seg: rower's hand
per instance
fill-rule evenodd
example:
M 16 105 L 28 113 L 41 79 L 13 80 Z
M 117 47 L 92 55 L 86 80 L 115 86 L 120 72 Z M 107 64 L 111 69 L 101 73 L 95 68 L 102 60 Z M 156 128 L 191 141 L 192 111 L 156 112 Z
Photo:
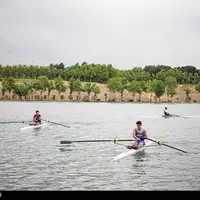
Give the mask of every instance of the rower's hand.
M 164 143 L 161 141 L 156 142 L 160 145 L 162 145 Z

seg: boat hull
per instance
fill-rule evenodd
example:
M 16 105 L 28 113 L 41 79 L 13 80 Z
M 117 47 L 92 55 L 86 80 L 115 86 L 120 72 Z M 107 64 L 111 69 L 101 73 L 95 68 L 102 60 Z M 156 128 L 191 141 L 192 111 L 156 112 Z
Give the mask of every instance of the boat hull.
M 170 116 L 162 115 L 162 117 L 166 118 L 177 117 L 179 116 L 175 116 L 171 115 Z
M 34 125 L 30 125 L 26 127 L 21 128 L 21 131 L 26 130 L 30 130 L 39 129 L 45 126 L 49 125 L 49 123 L 45 123 L 45 124 Z
M 127 157 L 130 156 L 134 155 L 145 150 L 146 148 L 146 146 L 148 146 L 154 142 L 151 141 L 147 141 L 144 146 L 138 149 L 128 149 L 115 157 L 114 156 L 114 161 L 116 161 Z

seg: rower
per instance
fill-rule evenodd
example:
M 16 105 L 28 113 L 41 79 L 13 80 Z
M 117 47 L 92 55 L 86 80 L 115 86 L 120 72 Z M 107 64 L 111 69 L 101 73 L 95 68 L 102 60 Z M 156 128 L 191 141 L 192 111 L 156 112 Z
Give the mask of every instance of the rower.
M 165 107 L 164 111 L 164 115 L 167 116 L 171 116 L 171 114 L 167 112 L 167 107 Z
M 137 140 L 133 142 L 132 146 L 128 146 L 128 148 L 131 148 L 138 149 L 145 145 L 145 143 L 144 138 L 147 137 L 146 129 L 143 129 L 142 126 L 142 122 L 140 121 L 138 121 L 136 122 L 137 128 L 134 128 L 133 131 L 133 138 Z
M 36 110 L 36 112 L 33 117 L 34 126 L 35 125 L 41 124 L 41 114 L 39 114 L 39 110 Z

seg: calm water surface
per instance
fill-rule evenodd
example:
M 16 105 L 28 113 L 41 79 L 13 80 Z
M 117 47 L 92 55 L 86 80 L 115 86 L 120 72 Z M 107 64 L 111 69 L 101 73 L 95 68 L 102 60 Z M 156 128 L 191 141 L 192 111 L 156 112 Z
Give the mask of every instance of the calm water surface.
M 63 127 L 58 125 L 50 125 L 39 130 L 20 130 L 27 124 L 0 124 L 0 190 L 200 190 L 200 118 L 171 118 L 167 119 L 160 117 L 165 106 L 167 105 L 169 112 L 186 116 L 200 116 L 200 104 L 175 104 L 171 105 L 164 104 L 99 103 L 78 103 L 38 102 L 0 102 L 0 121 L 27 120 L 31 120 L 36 109 L 39 109 L 44 119 L 68 125 L 70 128 Z M 70 145 L 61 145 L 60 140 L 69 140 L 131 138 L 133 129 L 137 120 L 142 120 L 143 127 L 147 129 L 149 138 L 165 141 L 169 145 L 182 149 L 189 152 L 186 154 L 164 146 L 155 146 L 147 148 L 144 152 L 137 155 L 128 157 L 114 162 L 113 158 L 125 150 L 125 146 L 115 144 L 111 142 L 93 143 L 74 143 Z M 127 142 L 118 142 L 127 146 Z

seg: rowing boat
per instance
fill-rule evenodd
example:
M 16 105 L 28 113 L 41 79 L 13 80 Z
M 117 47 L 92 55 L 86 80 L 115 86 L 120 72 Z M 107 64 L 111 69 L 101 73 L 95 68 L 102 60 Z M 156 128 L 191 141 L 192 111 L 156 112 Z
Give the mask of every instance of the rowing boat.
M 162 115 L 162 117 L 166 118 L 175 117 L 182 117 L 178 115 Z
M 114 161 L 119 160 L 126 157 L 137 154 L 137 153 L 145 150 L 147 145 L 148 147 L 151 143 L 152 145 L 152 141 L 148 141 L 144 143 L 146 144 L 145 145 L 138 149 L 135 149 L 131 148 L 133 149 L 128 149 L 115 157 L 114 156 Z
M 162 115 L 162 117 L 166 118 L 175 117 L 170 115 L 169 116 L 165 115 Z
M 43 123 L 41 124 L 36 125 L 32 124 L 28 124 L 30 125 L 26 127 L 22 127 L 21 130 L 21 131 L 29 129 L 34 129 L 32 130 L 36 129 L 39 129 L 45 126 L 49 125 L 49 123 Z

